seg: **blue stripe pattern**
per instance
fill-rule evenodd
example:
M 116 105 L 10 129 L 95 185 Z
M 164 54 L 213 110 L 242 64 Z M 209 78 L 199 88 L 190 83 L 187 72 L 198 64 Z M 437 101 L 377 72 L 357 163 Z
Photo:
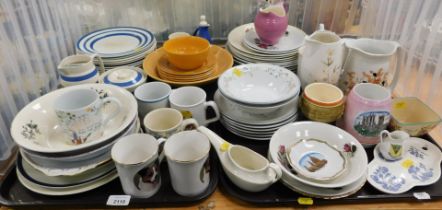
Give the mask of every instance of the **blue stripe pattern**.
M 89 79 L 93 77 L 98 74 L 98 68 L 95 68 L 93 71 L 88 74 L 76 77 L 71 77 L 65 76 L 60 74 L 60 78 L 65 81 L 70 82 L 78 82 Z
M 120 87 L 127 87 L 135 84 L 139 82 L 142 78 L 142 74 L 139 72 L 137 72 L 137 76 L 133 79 L 127 82 L 117 83 L 115 82 L 111 82 L 108 77 L 109 76 L 105 76 L 103 80 L 104 82 L 104 83 L 108 84 L 112 84 Z

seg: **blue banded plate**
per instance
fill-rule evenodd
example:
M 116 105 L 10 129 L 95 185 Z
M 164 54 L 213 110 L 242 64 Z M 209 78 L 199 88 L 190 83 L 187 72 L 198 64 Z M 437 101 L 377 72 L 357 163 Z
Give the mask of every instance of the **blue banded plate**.
M 141 28 L 129 27 L 114 27 L 100 30 L 89 33 L 81 37 L 77 42 L 76 46 L 78 50 L 84 53 L 90 53 L 97 54 L 104 58 L 108 58 L 126 56 L 141 53 L 147 50 L 151 47 L 154 42 L 154 37 L 152 33 L 146 30 Z

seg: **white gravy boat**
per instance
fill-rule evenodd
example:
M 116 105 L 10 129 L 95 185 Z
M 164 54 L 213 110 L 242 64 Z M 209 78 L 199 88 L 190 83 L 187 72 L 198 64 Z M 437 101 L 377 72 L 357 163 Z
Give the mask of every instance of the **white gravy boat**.
M 282 174 L 281 168 L 277 165 L 268 161 L 265 157 L 246 147 L 238 145 L 232 145 L 204 126 L 200 126 L 197 131 L 199 131 L 207 136 L 216 151 L 225 172 L 231 181 L 237 186 L 245 191 L 258 192 L 266 189 L 281 178 Z

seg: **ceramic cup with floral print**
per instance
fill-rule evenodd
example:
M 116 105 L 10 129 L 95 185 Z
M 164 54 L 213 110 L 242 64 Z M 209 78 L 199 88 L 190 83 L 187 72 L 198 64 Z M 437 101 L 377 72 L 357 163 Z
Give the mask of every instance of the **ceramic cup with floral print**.
M 344 115 L 344 126 L 345 130 L 354 136 L 359 142 L 365 146 L 372 146 L 378 143 L 380 139 L 379 136 L 381 131 L 385 130 L 390 121 L 391 101 L 391 95 L 389 90 L 377 84 L 365 83 L 360 83 L 355 86 L 348 95 Z
M 153 136 L 146 134 L 132 134 L 121 138 L 113 145 L 111 152 L 111 156 L 116 166 L 122 187 L 125 193 L 136 197 L 147 198 L 153 196 L 160 188 L 161 184 L 160 163 L 162 158 L 159 154 L 159 145 L 165 141 L 163 140 L 156 140 Z
M 188 87 L 183 87 L 173 90 L 169 98 L 170 103 L 171 107 L 180 111 L 185 119 L 189 118 L 193 118 L 197 121 L 199 125 L 203 125 L 205 126 L 210 123 L 214 122 L 218 120 L 220 116 L 217 104 L 212 101 L 206 101 L 206 94 L 204 90 L 198 87 L 192 86 L 186 86 Z M 206 111 L 209 106 L 214 110 L 215 116 L 209 119 L 207 119 Z
M 299 50 L 298 69 L 298 73 L 301 82 L 302 88 L 304 88 L 311 83 L 318 82 L 323 82 L 337 85 L 341 74 L 345 55 L 344 41 L 337 35 L 333 32 L 324 30 L 324 25 L 320 24 L 319 30 L 310 35 L 305 38 L 305 45 Z
M 180 111 L 172 108 L 160 108 L 152 111 L 147 114 L 144 118 L 143 123 L 145 130 L 145 132 L 150 134 L 158 138 L 162 137 L 163 138 L 167 138 L 176 133 L 185 130 L 190 130 L 198 128 L 198 123 L 195 119 L 189 118 L 191 119 L 184 119 L 184 118 Z
M 183 196 L 195 196 L 205 191 L 209 185 L 210 179 L 209 173 L 210 171 L 209 153 L 210 149 L 210 143 L 208 138 L 203 134 L 194 130 L 192 131 L 183 131 L 175 134 L 168 138 L 164 146 L 164 153 L 167 160 L 172 186 L 176 193 Z
M 54 109 L 59 121 L 60 126 L 68 137 L 68 144 L 72 144 L 77 145 L 92 141 L 98 138 L 102 135 L 103 129 L 110 120 L 116 116 L 121 110 L 121 102 L 117 99 L 113 97 L 107 97 L 101 100 L 99 95 L 95 90 L 89 89 L 74 89 L 76 90 L 69 91 L 57 97 L 54 103 Z M 102 109 L 109 103 L 114 103 L 117 105 L 115 111 L 109 112 L 113 114 L 104 117 Z

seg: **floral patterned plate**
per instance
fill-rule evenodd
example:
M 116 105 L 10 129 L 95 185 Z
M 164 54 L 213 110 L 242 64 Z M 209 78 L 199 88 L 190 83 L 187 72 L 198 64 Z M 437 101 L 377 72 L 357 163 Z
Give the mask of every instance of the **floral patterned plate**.
M 15 117 L 11 126 L 11 134 L 15 142 L 22 148 L 36 152 L 54 155 L 68 153 L 72 155 L 86 152 L 98 147 L 102 146 L 114 137 L 124 131 L 134 120 L 137 115 L 137 102 L 133 95 L 128 91 L 122 88 L 113 85 L 105 84 L 84 84 L 75 86 L 63 88 L 49 93 L 36 99 L 22 109 Z M 100 96 L 100 98 L 110 97 L 116 97 L 122 104 L 122 109 L 116 117 L 111 120 L 103 130 L 103 135 L 97 139 L 91 140 L 78 145 L 70 144 L 62 138 L 68 138 L 60 127 L 57 117 L 53 108 L 54 100 L 60 95 L 75 89 L 94 89 Z M 116 109 L 112 103 L 104 105 L 103 114 L 108 116 Z
M 438 181 L 441 175 L 441 171 L 440 164 L 442 160 L 442 153 L 438 147 L 424 139 L 412 137 L 412 138 L 405 140 L 403 148 L 403 156 L 401 160 L 391 161 L 385 160 L 378 151 L 379 145 L 376 146 L 374 150 L 374 159 L 368 164 L 368 182 L 377 189 L 383 192 L 391 194 L 399 194 L 407 191 L 416 186 L 423 186 L 432 184 Z

